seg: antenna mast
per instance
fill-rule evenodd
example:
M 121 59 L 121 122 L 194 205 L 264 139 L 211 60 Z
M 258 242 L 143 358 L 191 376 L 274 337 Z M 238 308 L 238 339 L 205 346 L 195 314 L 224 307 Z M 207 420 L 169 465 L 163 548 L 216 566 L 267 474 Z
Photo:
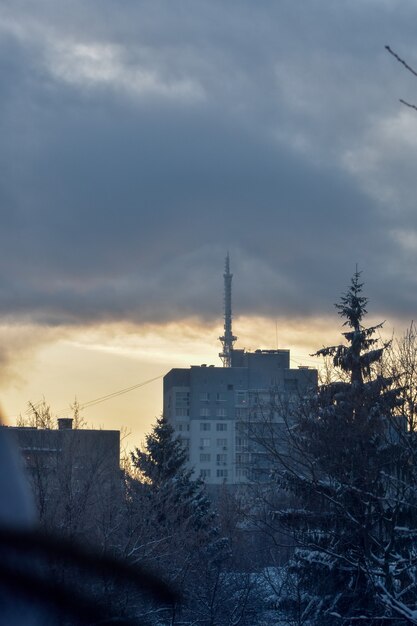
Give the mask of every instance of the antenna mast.
M 232 334 L 232 280 L 233 274 L 230 273 L 230 263 L 229 254 L 227 254 L 225 262 L 224 283 L 224 335 L 219 338 L 222 344 L 222 351 L 219 355 L 223 362 L 223 367 L 231 367 L 233 345 L 237 338 Z

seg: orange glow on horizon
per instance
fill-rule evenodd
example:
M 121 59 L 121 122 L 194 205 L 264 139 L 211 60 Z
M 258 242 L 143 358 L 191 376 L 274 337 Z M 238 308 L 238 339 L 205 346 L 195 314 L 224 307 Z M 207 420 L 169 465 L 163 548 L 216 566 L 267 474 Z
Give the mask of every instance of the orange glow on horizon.
M 141 325 L 114 323 L 88 327 L 70 327 L 47 329 L 27 325 L 23 327 L 0 327 L 0 336 L 3 340 L 4 375 L 0 381 L 6 423 L 14 424 L 19 414 L 25 415 L 28 401 L 37 402 L 43 398 L 51 405 L 53 414 L 66 415 L 75 397 L 81 404 L 159 376 L 159 379 L 144 386 L 85 409 L 84 416 L 88 424 L 95 428 L 125 429 L 129 432 L 128 447 L 139 445 L 162 409 L 162 376 L 172 368 L 206 363 L 221 366 L 219 357 L 221 326 L 202 322 L 196 319 L 188 319 L 163 325 L 149 324 Z M 236 317 L 233 321 L 233 330 L 239 336 L 235 346 L 249 350 L 278 348 L 291 350 L 291 367 L 302 365 L 320 367 L 320 360 L 310 355 L 325 345 L 332 345 L 342 340 L 340 319 L 336 315 L 331 318 L 314 318 L 272 319 L 264 317 Z M 383 336 L 390 336 L 393 329 L 386 327 Z M 25 341 L 29 336 L 36 337 L 36 342 Z

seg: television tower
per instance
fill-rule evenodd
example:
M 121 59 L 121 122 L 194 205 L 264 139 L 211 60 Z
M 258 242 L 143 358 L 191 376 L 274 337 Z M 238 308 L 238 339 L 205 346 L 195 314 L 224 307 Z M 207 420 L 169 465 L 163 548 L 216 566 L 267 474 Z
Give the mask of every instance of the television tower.
M 230 263 L 229 254 L 227 254 L 225 262 L 224 283 L 224 335 L 218 338 L 222 344 L 222 351 L 219 355 L 223 362 L 223 367 L 231 367 L 232 363 L 232 357 L 233 345 L 237 338 L 232 334 L 232 280 L 233 274 L 230 273 Z

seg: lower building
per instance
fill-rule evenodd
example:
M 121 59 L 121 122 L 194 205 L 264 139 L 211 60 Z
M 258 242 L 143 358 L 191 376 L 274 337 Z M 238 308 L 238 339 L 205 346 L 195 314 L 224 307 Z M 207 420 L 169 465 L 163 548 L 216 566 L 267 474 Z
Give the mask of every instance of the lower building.
M 47 527 L 61 528 L 71 534 L 81 534 L 96 533 L 106 520 L 114 506 L 120 503 L 121 492 L 120 446 L 120 431 L 113 430 L 73 429 L 71 418 L 58 419 L 58 429 L 51 429 L 28 427 L 5 427 L 10 438 L 14 440 L 25 462 L 29 480 L 31 484 L 40 521 Z

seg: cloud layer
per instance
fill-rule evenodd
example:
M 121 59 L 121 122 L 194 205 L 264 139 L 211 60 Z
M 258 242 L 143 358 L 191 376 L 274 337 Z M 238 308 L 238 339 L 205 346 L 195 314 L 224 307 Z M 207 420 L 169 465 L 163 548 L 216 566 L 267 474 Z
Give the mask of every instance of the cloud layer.
M 102 0 L 65 2 L 12 0 L 0 7 L 0 212 L 0 315 L 43 324 L 79 324 L 105 321 L 164 322 L 194 316 L 210 320 L 219 315 L 224 254 L 229 249 L 235 274 L 235 308 L 241 315 L 300 316 L 327 315 L 358 262 L 362 269 L 374 310 L 411 320 L 416 310 L 417 213 L 415 209 L 417 114 L 399 105 L 398 97 L 417 101 L 417 82 L 383 50 L 387 42 L 417 67 L 416 21 L 417 8 L 414 2 L 363 0 L 336 4 L 330 0 L 316 0 L 302 5 L 290 1 L 261 3 L 190 0 L 176 3 Z

